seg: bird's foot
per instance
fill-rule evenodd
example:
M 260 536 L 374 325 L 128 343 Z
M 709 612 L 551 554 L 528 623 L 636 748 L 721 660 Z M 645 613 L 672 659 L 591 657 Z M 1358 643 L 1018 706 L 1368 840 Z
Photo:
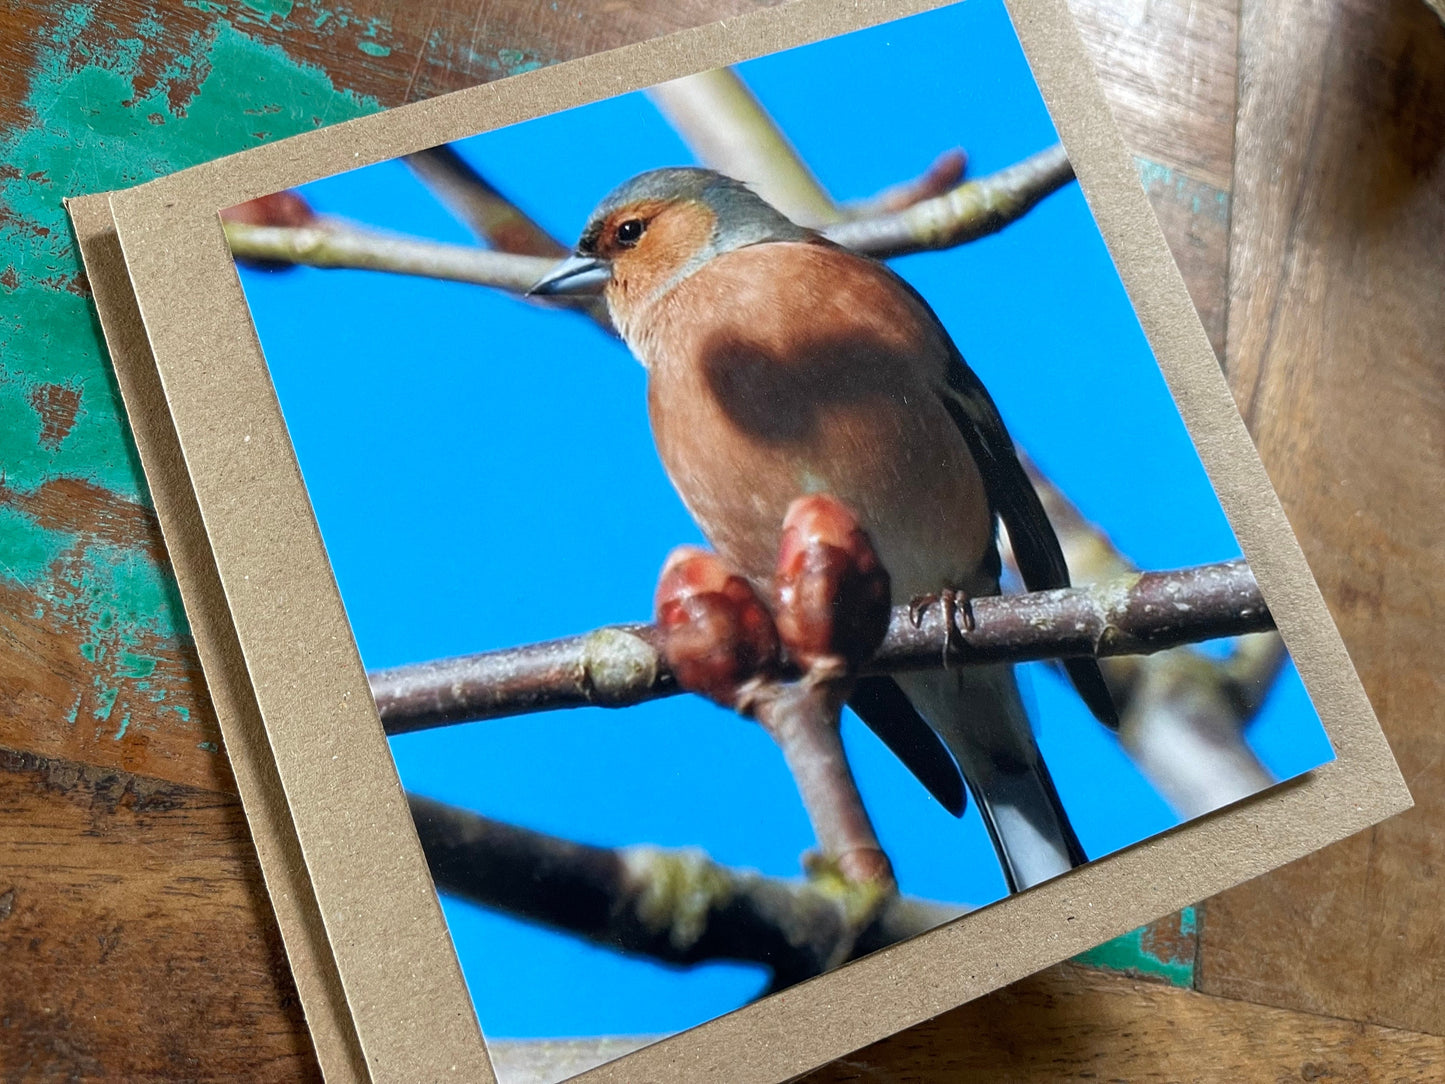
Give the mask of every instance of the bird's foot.
M 944 620 L 943 664 L 947 667 L 955 654 L 963 645 L 962 634 L 974 632 L 976 624 L 971 605 L 971 598 L 967 593 L 947 586 L 939 592 L 914 596 L 909 603 L 909 618 L 915 629 L 919 628 L 927 611 L 935 605 L 940 606 Z

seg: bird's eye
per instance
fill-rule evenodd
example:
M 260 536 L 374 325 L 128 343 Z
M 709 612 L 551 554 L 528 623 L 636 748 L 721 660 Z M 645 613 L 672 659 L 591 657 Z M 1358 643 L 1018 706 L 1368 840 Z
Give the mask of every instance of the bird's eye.
M 615 234 L 617 242 L 621 245 L 629 247 L 636 244 L 644 232 L 646 223 L 639 219 L 629 219 L 619 224 L 616 229 Z

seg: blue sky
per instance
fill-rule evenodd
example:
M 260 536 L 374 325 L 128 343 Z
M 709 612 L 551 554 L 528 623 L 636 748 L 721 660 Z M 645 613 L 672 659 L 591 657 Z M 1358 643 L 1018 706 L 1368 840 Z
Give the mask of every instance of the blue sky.
M 647 616 L 658 569 L 672 546 L 701 540 L 658 465 L 645 419 L 643 372 L 622 346 L 576 316 L 543 310 L 481 288 L 362 272 L 241 270 L 243 282 L 363 660 L 371 669 L 544 639 Z M 1018 443 L 1140 567 L 1161 569 L 1227 559 L 1240 553 L 1163 383 L 1081 193 L 1072 184 L 1002 233 L 963 248 L 894 262 L 936 310 L 997 401 Z M 402 782 L 414 791 L 530 827 L 597 844 L 700 846 L 721 862 L 791 877 L 814 840 L 781 757 L 758 727 L 687 696 L 617 712 L 589 709 L 445 728 L 392 741 Z M 920 172 L 942 151 L 962 145 L 977 177 L 1057 142 L 1000 0 L 970 0 L 950 8 L 745 64 L 740 71 L 837 199 L 861 198 Z M 722 964 L 677 971 L 621 956 L 448 899 L 443 904 L 484 1031 L 492 1037 L 664 1033 L 699 1023 L 749 1000 L 765 981 L 760 969 Z M 602 194 L 641 170 L 693 160 L 643 95 L 630 95 L 473 138 L 458 147 L 490 179 L 569 244 Z M 975 809 L 958 821 L 942 810 L 860 723 L 848 718 L 844 732 L 862 790 L 907 893 L 980 905 L 1000 898 L 1004 885 Z M 1086 851 L 1096 857 L 1172 827 L 1176 818 L 1059 679 L 1033 665 L 1022 674 L 1044 752 Z M 393 231 L 461 243 L 471 240 L 400 163 L 383 163 L 304 187 L 316 209 Z M 1248 734 L 1259 755 L 1282 779 L 1330 759 L 1329 744 L 1291 667 Z

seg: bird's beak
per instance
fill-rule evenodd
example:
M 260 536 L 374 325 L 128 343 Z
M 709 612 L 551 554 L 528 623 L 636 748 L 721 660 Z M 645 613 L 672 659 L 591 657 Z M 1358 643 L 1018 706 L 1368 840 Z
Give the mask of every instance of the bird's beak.
M 527 290 L 527 296 L 583 295 L 599 293 L 611 277 L 611 267 L 607 261 L 592 256 L 572 255 L 558 264 Z

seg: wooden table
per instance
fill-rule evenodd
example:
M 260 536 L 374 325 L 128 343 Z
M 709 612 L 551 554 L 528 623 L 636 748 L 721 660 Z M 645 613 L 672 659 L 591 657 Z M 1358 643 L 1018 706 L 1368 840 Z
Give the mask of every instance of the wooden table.
M 1445 29 L 1420 0 L 1072 0 L 1152 199 L 1263 455 L 1420 805 L 1411 813 L 1090 955 L 1096 966 L 1064 965 L 839 1062 L 809 1081 L 1368 1081 L 1445 1080 L 1445 688 L 1439 641 L 1445 619 Z M 129 183 L 306 128 L 739 12 L 758 0 L 445 0 L 438 4 L 249 0 L 51 5 L 15 0 L 0 12 L 0 572 L 0 1069 L 7 1078 L 307 1078 L 317 1068 L 88 301 L 60 197 Z

